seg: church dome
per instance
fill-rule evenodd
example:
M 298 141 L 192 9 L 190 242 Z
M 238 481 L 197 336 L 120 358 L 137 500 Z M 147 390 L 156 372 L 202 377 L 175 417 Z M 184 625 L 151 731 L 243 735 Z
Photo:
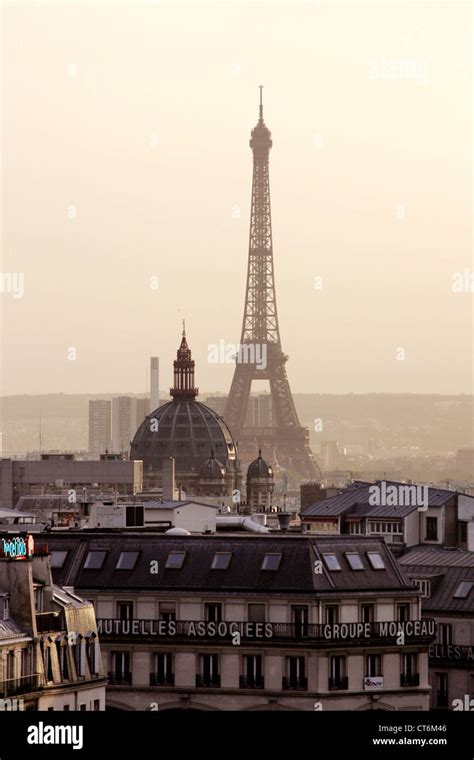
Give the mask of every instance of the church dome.
M 273 478 L 273 470 L 271 466 L 265 462 L 261 455 L 261 450 L 257 459 L 256 459 L 249 465 L 247 473 L 247 478 Z
M 174 387 L 169 390 L 174 399 L 157 408 L 147 416 L 138 429 L 131 444 L 130 458 L 143 461 L 144 477 L 151 473 L 161 477 L 163 460 L 173 457 L 175 461 L 176 479 L 181 476 L 198 477 L 203 467 L 212 461 L 212 470 L 220 469 L 217 477 L 222 478 L 228 462 L 234 466 L 237 462 L 236 444 L 230 431 L 222 418 L 213 410 L 196 400 L 198 390 L 194 385 L 194 365 L 183 328 L 183 335 L 174 365 Z M 214 455 L 210 461 L 209 456 L 212 451 Z

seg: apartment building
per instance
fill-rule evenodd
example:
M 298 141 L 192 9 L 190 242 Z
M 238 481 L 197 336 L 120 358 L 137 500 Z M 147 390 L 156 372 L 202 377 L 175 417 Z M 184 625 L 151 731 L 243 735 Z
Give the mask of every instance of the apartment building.
M 436 636 L 434 620 L 421 621 L 420 592 L 401 572 L 384 541 L 375 537 L 315 538 L 274 533 L 266 535 L 166 535 L 138 530 L 65 532 L 49 535 L 55 583 L 71 587 L 94 604 L 102 649 L 108 675 L 107 708 L 121 710 L 187 709 L 202 710 L 427 710 L 429 706 L 428 648 Z

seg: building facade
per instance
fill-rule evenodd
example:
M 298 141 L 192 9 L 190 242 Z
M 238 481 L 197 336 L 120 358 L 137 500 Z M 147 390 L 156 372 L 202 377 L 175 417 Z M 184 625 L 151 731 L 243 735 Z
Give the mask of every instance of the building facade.
M 48 547 L 41 539 L 27 534 L 1 533 L 0 538 L 0 703 L 3 710 L 101 710 L 105 708 L 105 677 L 102 669 L 101 654 L 93 605 L 67 590 L 53 585 Z
M 109 681 L 107 708 L 122 710 L 186 709 L 207 710 L 427 710 L 429 706 L 428 647 L 435 639 L 434 621 L 426 620 L 421 624 L 419 591 L 405 579 L 383 541 L 373 538 L 312 538 L 279 535 L 173 536 L 129 531 L 50 535 L 55 581 L 72 587 L 94 603 Z
M 92 455 L 100 455 L 111 448 L 111 400 L 89 400 L 89 453 Z

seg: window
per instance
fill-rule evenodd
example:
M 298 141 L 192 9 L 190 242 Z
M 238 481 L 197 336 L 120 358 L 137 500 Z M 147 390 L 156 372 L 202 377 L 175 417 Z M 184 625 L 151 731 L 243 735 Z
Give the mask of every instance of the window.
M 85 639 L 81 638 L 77 638 L 77 642 L 74 646 L 74 652 L 76 668 L 76 673 L 78 677 L 85 677 Z
M 374 603 L 365 603 L 361 605 L 361 610 L 360 614 L 361 622 L 366 623 L 372 623 L 374 620 Z
M 294 628 L 294 633 L 297 638 L 300 638 L 308 635 L 308 630 L 309 610 L 307 605 L 291 605 L 291 617 Z
M 63 707 L 63 711 L 70 711 L 70 706 L 69 704 L 65 704 Z
M 366 657 L 366 677 L 377 677 L 382 676 L 382 658 L 380 654 L 368 654 Z
M 14 650 L 9 650 L 7 654 L 7 681 L 11 681 L 15 679 L 15 655 Z M 45 673 L 47 672 L 45 666 Z M 52 681 L 52 675 L 50 679 Z
M 116 565 L 116 569 L 121 570 L 133 570 L 136 564 L 139 553 L 138 551 L 132 551 L 128 552 L 121 552 L 118 561 Z
M 144 526 L 144 508 L 141 504 L 141 506 L 132 505 L 134 506 L 126 506 L 126 527 Z
M 62 568 L 69 552 L 67 551 L 52 551 L 51 556 L 51 568 Z
M 334 625 L 338 623 L 339 619 L 339 607 L 336 605 L 325 605 L 325 623 L 328 625 Z
M 331 571 L 340 571 L 341 569 L 338 559 L 334 553 L 323 553 L 322 555 L 326 564 L 327 568 Z
M 405 602 L 397 604 L 396 608 L 397 612 L 396 618 L 398 622 L 406 622 L 410 620 L 410 604 Z
M 305 660 L 304 656 L 288 656 L 286 659 L 286 675 L 283 680 L 283 689 L 307 689 L 307 681 L 305 667 Z
M 10 599 L 8 595 L 3 596 L 3 609 L 0 608 L 2 612 L 2 619 L 4 620 L 8 620 L 10 616 Z
M 121 620 L 129 620 L 133 619 L 133 601 L 118 601 L 117 604 L 117 617 Z
M 83 568 L 86 569 L 95 569 L 100 570 L 104 562 L 106 554 L 106 551 L 90 551 L 87 556 Z
M 51 651 L 49 646 L 46 646 L 43 642 L 42 646 L 43 654 L 44 668 L 45 678 L 47 682 L 53 682 L 53 674 L 51 658 Z
M 349 533 L 352 534 L 362 534 L 363 530 L 363 525 L 361 521 L 351 521 L 349 524 Z
M 265 622 L 266 618 L 266 609 L 264 604 L 257 604 L 250 603 L 248 606 L 248 621 L 255 623 Z
M 385 569 L 384 561 L 380 553 L 376 552 L 367 552 L 367 556 L 373 569 L 376 570 L 380 570 Z
M 81 703 L 80 706 L 80 711 L 87 711 L 87 707 L 86 703 Z
M 472 581 L 461 581 L 458 585 L 454 594 L 454 598 L 466 599 L 468 596 L 473 586 L 474 585 Z
M 448 708 L 448 674 L 445 672 L 436 672 L 435 675 L 435 683 L 436 693 L 435 706 L 438 708 L 444 709 Z
M 282 556 L 282 553 L 269 553 L 264 556 L 261 568 L 262 570 L 277 571 L 279 568 Z
M 153 672 L 150 675 L 150 686 L 174 686 L 173 657 L 172 653 L 165 653 L 162 652 L 154 654 Z
M 41 586 L 35 586 L 34 589 L 34 593 L 35 611 L 38 612 L 42 612 L 42 602 L 43 590 Z
M 438 518 L 436 517 L 426 517 L 426 535 L 425 540 L 438 540 L 438 530 L 437 526 Z
M 459 523 L 460 529 L 460 542 L 465 543 L 467 542 L 467 522 L 463 522 L 465 521 Z
M 362 560 L 360 556 L 357 552 L 346 552 L 345 555 L 348 562 L 352 570 L 364 570 L 364 566 Z
M 348 679 L 346 675 L 346 659 L 345 655 L 336 655 L 330 656 L 329 669 L 329 689 L 348 689 Z
M 419 686 L 418 659 L 416 652 L 410 652 L 408 653 L 402 653 L 402 660 L 401 686 Z
M 182 569 L 186 556 L 186 552 L 170 552 L 167 559 L 165 566 L 166 569 Z
M 438 624 L 438 633 L 439 643 L 444 646 L 448 646 L 453 643 L 452 636 L 452 624 Z
M 216 654 L 202 654 L 200 657 L 200 662 L 201 672 L 196 675 L 196 687 L 220 687 L 219 656 Z
M 62 681 L 69 681 L 69 673 L 68 656 L 67 658 L 68 650 L 68 646 L 56 640 L 56 645 L 57 657 L 59 665 L 60 675 Z
M 100 701 L 99 699 L 95 699 L 93 702 L 93 710 L 96 711 L 100 711 Z
M 176 602 L 159 602 L 159 620 L 168 622 L 172 621 L 176 621 Z
M 430 579 L 414 579 L 413 584 L 420 590 L 420 594 L 422 598 L 429 598 L 431 589 L 430 584 Z
M 110 684 L 126 684 L 131 685 L 132 677 L 130 670 L 130 653 L 127 651 L 112 651 L 111 655 L 112 657 L 112 670 L 108 675 Z
M 262 667 L 262 655 L 247 655 L 243 657 L 243 674 L 240 678 L 240 688 L 264 688 L 264 681 Z
M 98 639 L 94 637 L 90 637 L 87 641 L 86 646 L 87 660 L 88 660 L 90 675 L 97 675 L 99 671 L 99 644 Z
M 232 554 L 228 552 L 217 552 L 214 556 L 211 566 L 211 569 L 227 570 L 230 564 Z
M 205 617 L 208 622 L 215 622 L 217 623 L 222 621 L 222 603 L 206 603 L 205 606 Z

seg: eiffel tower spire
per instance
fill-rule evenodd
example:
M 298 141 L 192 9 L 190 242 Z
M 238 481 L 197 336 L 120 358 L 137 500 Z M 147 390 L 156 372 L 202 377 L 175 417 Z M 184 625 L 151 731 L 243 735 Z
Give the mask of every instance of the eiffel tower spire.
M 241 340 L 242 349 L 239 353 L 224 415 L 226 421 L 239 443 L 239 451 L 242 459 L 253 458 L 260 445 L 268 458 L 296 471 L 304 477 L 320 477 L 320 471 L 309 447 L 309 431 L 301 427 L 291 393 L 285 367 L 288 357 L 282 352 L 277 311 L 274 270 L 269 175 L 269 155 L 272 144 L 271 132 L 265 124 L 263 114 L 262 86 L 260 86 L 259 120 L 251 133 L 250 146 L 253 153 L 253 170 L 247 281 Z M 273 419 L 271 428 L 245 428 L 245 419 L 249 402 L 252 380 L 269 380 L 272 401 Z M 256 362 L 255 356 L 265 357 L 265 361 Z

